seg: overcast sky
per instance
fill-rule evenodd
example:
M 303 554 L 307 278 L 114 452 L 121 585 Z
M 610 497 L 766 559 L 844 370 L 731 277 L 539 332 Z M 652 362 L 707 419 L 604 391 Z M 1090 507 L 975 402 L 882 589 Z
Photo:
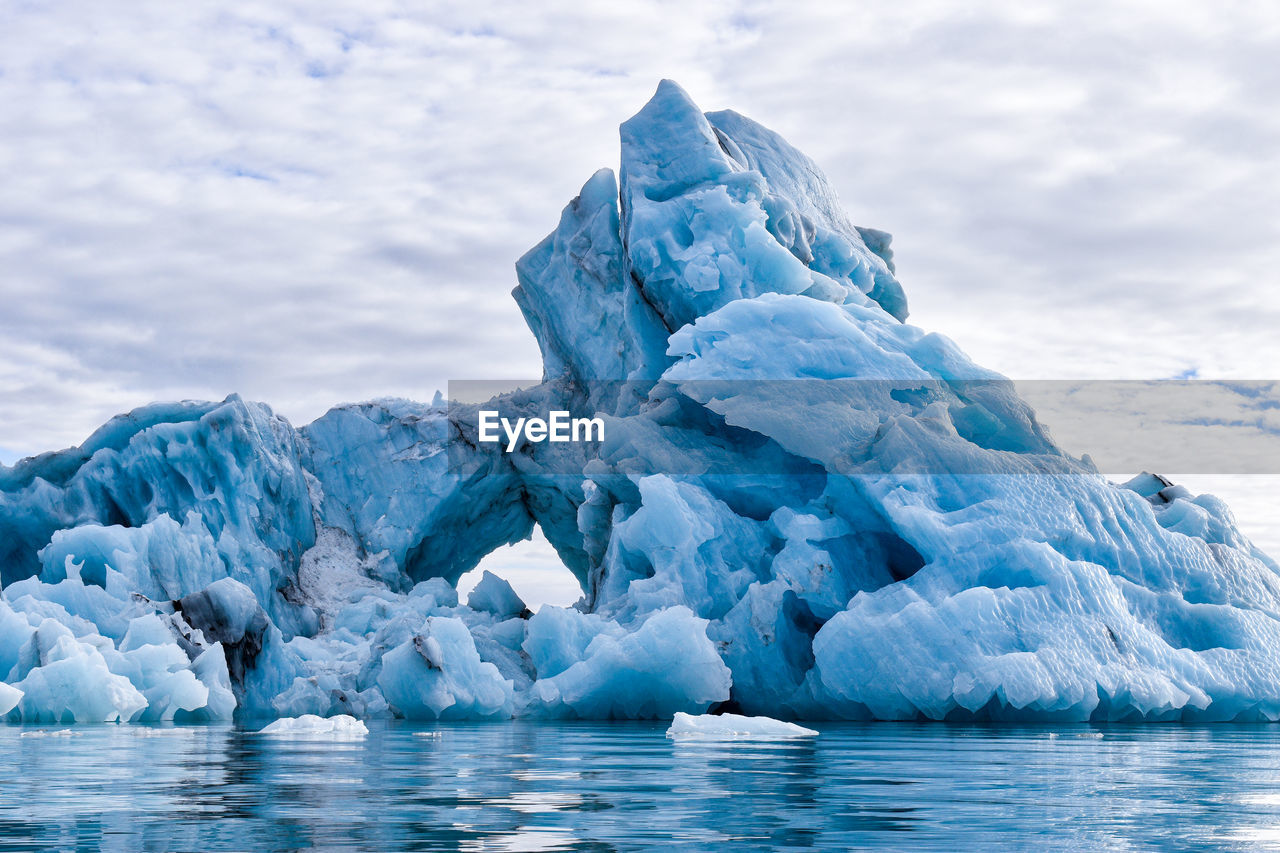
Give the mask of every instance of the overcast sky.
M 510 296 L 514 260 L 555 225 L 559 211 L 596 167 L 617 165 L 617 126 L 644 103 L 662 76 L 677 79 L 705 109 L 734 108 L 781 132 L 822 164 L 856 222 L 890 231 L 915 323 L 951 336 L 980 363 L 1015 377 L 1273 377 L 1280 362 L 1280 109 L 1280 6 L 1262 3 L 804 2 L 459 3 L 335 2 L 0 2 L 0 460 L 79 443 L 108 416 L 159 398 L 220 398 L 235 390 L 303 424 L 336 403 L 389 395 L 428 399 L 451 378 L 539 376 L 538 350 Z

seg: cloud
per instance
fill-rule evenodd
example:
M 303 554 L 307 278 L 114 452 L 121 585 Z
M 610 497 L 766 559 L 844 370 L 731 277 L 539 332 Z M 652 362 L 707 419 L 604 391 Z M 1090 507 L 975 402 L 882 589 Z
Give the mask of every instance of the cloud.
M 670 34 L 671 6 L 585 14 L 568 3 L 533 16 L 498 10 L 418 10 L 383 2 L 355 10 L 339 5 L 234 6 L 220 10 L 143 3 L 123 13 L 88 3 L 16 8 L 1 37 L 0 111 L 23 118 L 0 133 L 0 264 L 4 301 L 0 335 L 19 349 L 3 355 L 2 375 L 30 375 L 0 391 L 0 442 L 28 453 L 80 440 L 108 415 L 160 397 L 219 397 L 232 390 L 270 402 L 295 421 L 307 422 L 338 401 L 390 394 L 424 398 L 460 372 L 499 377 L 539 375 L 537 349 L 510 297 L 514 260 L 554 225 L 560 208 L 599 164 L 616 160 L 616 123 L 642 103 L 665 65 L 646 44 L 660 43 L 686 65 L 715 35 L 728 6 Z M 61 355 L 61 366 L 31 363 L 23 353 L 32 348 Z

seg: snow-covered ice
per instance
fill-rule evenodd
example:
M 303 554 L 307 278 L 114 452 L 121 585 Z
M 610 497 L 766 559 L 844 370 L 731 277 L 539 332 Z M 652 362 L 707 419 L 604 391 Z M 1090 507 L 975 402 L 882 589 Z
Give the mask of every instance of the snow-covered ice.
M 818 166 L 776 134 L 733 111 L 703 113 L 677 85 L 668 81 L 622 129 L 621 171 L 594 173 L 549 235 L 517 262 L 515 298 L 544 354 L 543 382 L 482 404 L 509 417 L 546 417 L 552 410 L 602 418 L 603 442 L 493 444 L 476 441 L 478 403 L 387 399 L 338 407 L 302 428 L 245 399 L 150 405 L 111 420 L 80 446 L 0 467 L 0 715 L 12 722 L 64 723 L 292 718 L 343 719 L 666 718 L 732 709 L 781 719 L 1280 720 L 1280 569 L 1241 534 L 1226 504 L 1147 474 L 1118 485 L 1058 448 L 1010 382 L 972 363 L 951 340 L 910 325 L 888 233 L 851 224 Z M 496 548 L 527 538 L 537 524 L 583 589 L 579 605 L 530 612 L 505 580 L 489 573 L 461 603 L 455 583 Z
M 693 716 L 682 712 L 677 712 L 667 732 L 667 737 L 678 738 L 720 740 L 749 739 L 783 739 L 818 736 L 820 732 L 792 723 L 762 716 L 746 716 L 731 714 Z
M 362 738 L 368 734 L 368 728 L 362 721 L 347 715 L 341 715 L 325 718 L 314 715 L 305 715 L 295 718 L 281 718 L 272 722 L 260 730 L 260 734 L 283 736 L 312 736 L 331 737 L 341 739 L 355 739 Z

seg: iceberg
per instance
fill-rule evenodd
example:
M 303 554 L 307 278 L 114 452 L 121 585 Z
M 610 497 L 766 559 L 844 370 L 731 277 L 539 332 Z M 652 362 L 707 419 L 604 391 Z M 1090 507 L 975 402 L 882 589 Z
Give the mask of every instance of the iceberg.
M 720 740 L 755 739 L 770 740 L 819 736 L 818 731 L 787 722 L 765 717 L 744 716 L 730 713 L 694 716 L 678 711 L 666 733 L 669 738 Z
M 851 223 L 817 164 L 769 129 L 732 111 L 703 113 L 678 85 L 665 80 L 647 105 L 621 126 L 621 172 L 596 171 L 549 235 L 517 262 L 514 296 L 543 353 L 543 377 L 488 399 L 380 400 L 339 407 L 298 429 L 263 404 L 241 400 L 155 404 L 112 419 L 80 446 L 0 467 L 0 716 L 16 722 L 391 719 L 671 719 L 674 732 L 755 732 L 743 719 L 1130 721 L 1280 720 L 1280 568 L 1240 533 L 1227 505 L 1149 474 L 1117 484 L 1058 447 L 1008 380 L 975 364 L 949 339 L 911 325 L 888 233 Z M 528 537 L 537 524 L 584 592 L 575 607 L 529 610 L 503 579 L 487 573 L 462 604 L 455 584 L 493 550 Z M 599 419 L 605 434 L 587 442 L 479 441 L 479 411 L 529 419 L 560 411 Z

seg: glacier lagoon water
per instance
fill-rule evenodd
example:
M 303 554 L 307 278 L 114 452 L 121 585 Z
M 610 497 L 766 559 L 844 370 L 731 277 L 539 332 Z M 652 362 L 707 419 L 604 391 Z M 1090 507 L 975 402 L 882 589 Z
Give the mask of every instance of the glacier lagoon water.
M 72 735 L 34 736 L 61 731 L 58 727 L 0 727 L 0 761 L 9 770 L 0 786 L 0 850 L 61 849 L 148 850 L 503 850 L 994 849 L 1247 850 L 1280 848 L 1280 729 L 1268 726 L 957 726 L 934 724 L 816 724 L 822 736 L 802 742 L 677 742 L 664 737 L 665 723 L 514 723 L 435 726 L 370 723 L 370 736 L 354 742 L 275 738 L 234 726 L 79 726 Z

